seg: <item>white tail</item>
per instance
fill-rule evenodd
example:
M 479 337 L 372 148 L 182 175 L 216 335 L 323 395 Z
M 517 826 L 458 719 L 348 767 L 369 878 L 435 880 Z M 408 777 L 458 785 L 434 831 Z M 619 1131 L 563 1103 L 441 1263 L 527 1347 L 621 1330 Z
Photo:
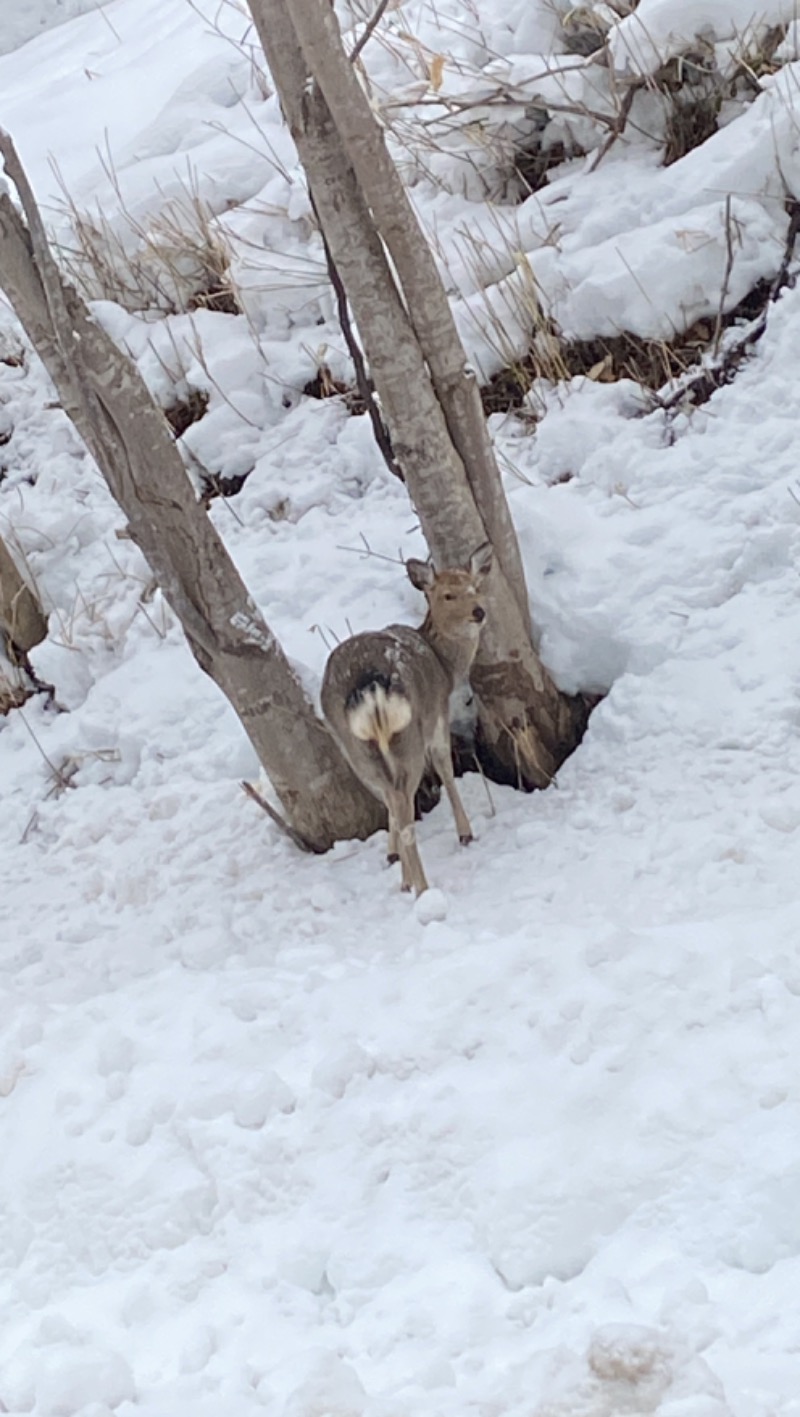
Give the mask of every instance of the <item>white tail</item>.
M 487 542 L 472 554 L 468 566 L 436 572 L 430 564 L 415 560 L 407 562 L 406 570 L 413 584 L 425 594 L 428 604 L 427 618 L 418 629 L 395 624 L 380 632 L 359 634 L 338 645 L 328 660 L 322 686 L 322 706 L 326 718 L 352 768 L 367 788 L 386 805 L 389 821 L 389 859 L 401 861 L 403 889 L 422 893 L 428 885 L 416 845 L 414 799 L 427 764 L 433 767 L 446 789 L 462 845 L 472 840 L 472 831 L 454 780 L 450 743 L 449 704 L 452 691 L 468 681 L 485 615 L 481 591 L 492 564 L 492 548 Z

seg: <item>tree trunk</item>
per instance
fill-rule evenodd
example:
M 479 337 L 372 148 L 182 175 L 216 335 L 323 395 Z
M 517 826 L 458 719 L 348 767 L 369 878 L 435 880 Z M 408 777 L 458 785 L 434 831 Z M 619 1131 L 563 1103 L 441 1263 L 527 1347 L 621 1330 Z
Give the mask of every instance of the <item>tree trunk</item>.
M 4 540 L 0 536 L 0 628 L 4 633 L 9 655 L 13 659 L 16 653 L 20 656 L 26 656 L 29 651 L 47 637 L 47 618 L 37 597 L 22 576 Z
M 130 530 L 180 621 L 197 662 L 212 677 L 232 703 L 296 833 L 314 850 L 325 850 L 338 839 L 367 836 L 382 823 L 382 810 L 349 769 L 325 726 L 318 720 L 300 683 L 248 593 L 211 520 L 197 502 L 167 424 L 135 368 L 92 317 L 84 303 L 62 279 L 49 252 L 40 217 L 10 138 L 0 133 L 0 146 L 7 173 L 17 187 L 30 226 L 27 230 L 8 196 L 0 192 L 0 279 L 11 304 L 52 378 L 64 407 L 91 452 L 128 521 Z
M 449 302 L 432 253 L 357 74 L 344 49 L 334 8 L 322 0 L 288 0 L 289 13 L 309 70 L 321 90 L 339 138 L 376 227 L 391 256 L 409 315 L 453 444 L 462 461 L 477 509 L 528 631 L 532 633 L 528 597 L 518 543 L 493 452 L 474 371 L 468 366 Z
M 0 716 L 22 705 L 39 689 L 50 689 L 37 681 L 29 663 L 28 652 L 47 637 L 47 619 L 38 598 L 23 578 L 4 540 L 0 536 Z
M 385 161 L 374 160 L 376 174 L 390 167 L 395 183 L 376 197 L 374 174 L 369 177 L 369 193 L 357 174 L 321 85 L 311 82 L 310 69 L 318 60 L 333 89 L 327 26 L 323 45 L 311 10 L 329 13 L 326 0 L 250 0 L 250 7 L 301 161 L 306 171 L 325 237 L 350 299 L 398 460 L 436 565 L 464 564 L 470 553 L 488 537 L 496 548 L 498 565 L 492 575 L 491 610 L 471 678 L 479 696 L 480 741 L 496 776 L 526 787 L 546 786 L 582 736 L 587 714 L 585 701 L 562 695 L 535 654 L 517 541 L 489 442 L 475 380 L 471 377 L 430 252 L 410 208 L 409 215 L 419 248 L 412 257 L 411 227 L 403 225 L 405 248 L 398 245 L 407 273 L 400 290 L 386 255 L 376 208 L 391 212 L 397 176 L 365 98 L 354 79 L 364 107 L 351 117 L 348 98 L 337 97 L 348 132 L 370 127 L 377 132 Z M 302 49 L 295 24 L 302 9 L 304 35 L 311 29 L 310 54 Z M 468 478 L 460 448 L 464 447 L 479 494 Z M 442 394 L 430 378 L 433 367 L 439 369 Z M 423 272 L 422 287 L 413 287 L 417 268 Z M 336 29 L 336 45 L 350 77 Z M 431 267 L 438 296 L 431 296 Z M 425 328 L 425 348 L 416 323 Z M 392 249 L 398 279 L 400 262 Z

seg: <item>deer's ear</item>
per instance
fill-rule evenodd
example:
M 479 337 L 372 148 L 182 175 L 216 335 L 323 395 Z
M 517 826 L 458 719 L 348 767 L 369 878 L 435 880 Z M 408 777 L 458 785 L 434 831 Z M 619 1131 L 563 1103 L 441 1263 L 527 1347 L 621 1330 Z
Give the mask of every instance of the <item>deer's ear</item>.
M 487 541 L 477 548 L 470 557 L 469 564 L 469 571 L 474 576 L 483 578 L 490 572 L 493 561 L 493 549 L 491 543 Z
M 436 574 L 432 564 L 418 559 L 409 559 L 406 563 L 406 568 L 409 579 L 416 588 L 424 593 L 432 588 L 436 578 Z

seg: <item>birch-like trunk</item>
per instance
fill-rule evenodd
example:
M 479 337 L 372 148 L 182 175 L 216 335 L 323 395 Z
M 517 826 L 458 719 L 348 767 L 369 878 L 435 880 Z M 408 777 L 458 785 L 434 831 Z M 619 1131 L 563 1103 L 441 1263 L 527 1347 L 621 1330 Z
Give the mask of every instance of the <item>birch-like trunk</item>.
M 436 565 L 461 565 L 481 542 L 490 539 L 497 553 L 490 591 L 492 606 L 471 678 L 479 696 L 480 733 L 488 760 L 499 774 L 524 786 L 546 786 L 582 734 L 587 715 L 584 701 L 561 694 L 535 654 L 518 545 L 488 437 L 476 383 L 470 373 L 433 260 L 386 150 L 380 131 L 342 49 L 337 29 L 331 34 L 327 0 L 250 0 L 250 7 L 282 105 L 310 185 L 325 237 L 350 300 L 398 461 Z M 376 158 L 367 182 L 363 183 L 316 73 L 319 65 L 363 168 Z M 398 187 L 405 216 L 392 251 L 394 273 L 387 257 L 388 239 L 376 213 L 382 211 L 393 235 L 398 227 L 392 203 Z M 334 40 L 349 78 L 337 88 L 343 63 L 330 61 Z M 377 147 L 363 136 L 369 127 L 378 138 Z M 377 192 L 388 166 L 387 188 Z M 360 99 L 352 100 L 352 77 Z
M 333 6 L 319 0 L 287 0 L 287 7 L 307 65 L 321 91 L 373 221 L 391 257 L 415 333 L 454 447 L 461 458 L 483 525 L 523 619 L 531 633 L 529 602 L 519 547 L 492 448 L 475 373 L 469 368 L 438 268 L 356 70 L 345 51 Z
M 133 364 L 99 326 L 75 291 L 63 281 L 50 253 L 38 211 L 10 139 L 0 133 L 0 151 L 21 198 L 28 222 L 27 229 L 7 194 L 0 192 L 0 283 L 54 383 L 64 408 L 98 464 L 165 596 L 180 621 L 195 659 L 227 696 L 238 715 L 294 829 L 312 850 L 325 850 L 339 839 L 368 835 L 381 824 L 382 810 L 349 769 L 325 726 L 317 718 L 305 692 L 246 589 L 214 525 L 196 499 L 165 420 Z
M 15 653 L 24 656 L 47 636 L 47 619 L 37 596 L 24 579 L 4 540 L 0 536 L 0 625 L 8 652 L 13 659 Z

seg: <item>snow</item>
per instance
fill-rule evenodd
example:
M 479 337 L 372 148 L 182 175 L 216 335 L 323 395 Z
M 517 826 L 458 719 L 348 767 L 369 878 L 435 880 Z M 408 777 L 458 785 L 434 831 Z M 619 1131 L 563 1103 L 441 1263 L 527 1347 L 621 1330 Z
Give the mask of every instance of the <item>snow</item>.
M 797 18 L 794 0 L 742 0 L 726 0 L 722 6 L 715 0 L 691 0 L 691 5 L 678 0 L 639 0 L 639 4 L 613 28 L 611 39 L 611 53 L 618 67 L 642 74 L 652 73 L 672 57 L 686 52 L 693 40 L 743 42 L 756 40 L 773 26 L 789 23 Z
M 38 34 L 60 25 L 90 11 L 98 12 L 107 0 L 26 0 L 26 5 L 4 13 L 0 33 L 0 55 L 15 50 Z
M 35 361 L 0 363 L 1 529 L 22 551 L 50 615 L 50 636 L 32 658 L 66 712 L 35 699 L 0 723 L 0 1117 L 0 1410 L 37 1417 L 389 1417 L 415 1412 L 431 1417 L 798 1417 L 800 1372 L 795 1313 L 800 1276 L 798 845 L 800 841 L 800 508 L 795 500 L 800 289 L 776 302 L 753 358 L 702 409 L 667 417 L 627 381 L 537 388 L 537 432 L 509 416 L 492 418 L 545 659 L 566 690 L 609 691 L 554 787 L 528 798 L 467 776 L 461 786 L 477 840 L 460 848 L 445 803 L 418 828 L 431 890 L 411 903 L 384 862 L 385 836 L 303 857 L 240 791 L 258 766 L 233 712 L 198 669 L 107 491 Z M 394 561 L 425 551 L 403 488 L 384 468 L 365 420 L 301 392 L 322 359 L 337 378 L 349 372 L 300 175 L 274 99 L 229 40 L 246 37 L 246 19 L 169 0 L 112 0 L 0 57 L 3 112 L 55 231 L 66 230 L 51 153 L 80 206 L 94 204 L 132 251 L 163 205 L 193 186 L 231 246 L 246 315 L 127 312 L 107 301 L 95 313 L 131 351 L 160 402 L 196 386 L 209 394 L 208 412 L 181 440 L 199 464 L 225 477 L 253 470 L 239 495 L 210 509 L 257 606 L 312 688 L 337 636 L 420 615 L 419 599 Z M 584 126 L 594 147 L 519 207 L 500 199 L 493 137 L 462 184 L 463 124 L 435 156 L 414 133 L 426 53 L 447 53 L 448 92 L 486 94 L 504 63 L 519 83 L 603 84 L 595 66 L 551 53 L 558 5 L 408 1 L 364 51 L 377 103 L 416 84 L 396 148 L 443 267 L 475 367 L 491 373 L 504 353 L 484 314 L 494 301 L 508 346 L 529 335 L 513 282 L 530 298 L 529 269 L 563 328 L 589 336 L 622 327 L 657 336 L 721 307 L 727 193 L 738 236 L 726 307 L 780 266 L 787 227 L 781 182 L 797 176 L 794 57 L 701 148 L 665 169 L 650 138 L 633 136 L 594 165 L 603 125 Z M 620 68 L 642 26 L 661 56 L 684 51 L 709 23 L 718 46 L 794 7 L 646 0 L 611 32 Z M 20 350 L 21 334 L 3 310 L 0 355 Z M 482 121 L 490 138 L 508 117 L 488 103 Z M 26 37 L 0 16 L 0 49 Z

